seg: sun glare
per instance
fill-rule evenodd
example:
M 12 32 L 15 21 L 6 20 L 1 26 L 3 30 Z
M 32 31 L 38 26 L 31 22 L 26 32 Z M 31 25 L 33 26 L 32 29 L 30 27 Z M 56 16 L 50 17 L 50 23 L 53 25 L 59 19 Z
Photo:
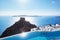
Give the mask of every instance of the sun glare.
M 27 3 L 29 1 L 27 0 L 19 0 L 20 3 Z
M 26 37 L 27 35 L 27 33 L 23 32 L 19 35 L 22 37 Z
M 31 24 L 35 24 L 34 18 L 30 17 L 25 17 L 25 20 L 31 23 Z

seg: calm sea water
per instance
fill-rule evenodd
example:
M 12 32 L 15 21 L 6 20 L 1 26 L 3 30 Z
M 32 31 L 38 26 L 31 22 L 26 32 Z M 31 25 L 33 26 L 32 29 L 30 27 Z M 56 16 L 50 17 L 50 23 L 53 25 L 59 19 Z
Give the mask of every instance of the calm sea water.
M 21 37 L 21 35 L 20 34 L 10 37 L 3 39 L 4 40 L 60 40 L 60 31 L 52 32 L 38 32 L 37 31 L 33 32 L 27 33 L 27 36 L 25 37 Z M 60 16 L 42 16 L 40 17 L 25 17 L 27 21 L 32 22 L 30 23 L 34 24 L 38 26 L 42 26 L 41 25 L 43 26 L 49 24 L 60 24 Z M 7 16 L 0 16 L 0 36 L 4 31 L 5 29 L 12 25 L 17 21 L 19 20 L 16 20 L 20 18 L 19 17 L 15 17 Z

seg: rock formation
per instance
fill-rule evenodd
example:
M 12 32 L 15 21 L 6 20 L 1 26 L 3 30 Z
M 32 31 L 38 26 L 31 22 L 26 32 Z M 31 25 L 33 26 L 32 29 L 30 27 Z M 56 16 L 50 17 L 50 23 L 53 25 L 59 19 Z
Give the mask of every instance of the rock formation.
M 5 37 L 13 35 L 24 32 L 27 32 L 31 30 L 31 28 L 36 28 L 36 25 L 32 24 L 29 22 L 24 19 L 26 18 L 21 17 L 19 21 L 18 21 L 14 24 L 5 30 L 1 36 L 0 35 L 0 39 L 1 37 Z

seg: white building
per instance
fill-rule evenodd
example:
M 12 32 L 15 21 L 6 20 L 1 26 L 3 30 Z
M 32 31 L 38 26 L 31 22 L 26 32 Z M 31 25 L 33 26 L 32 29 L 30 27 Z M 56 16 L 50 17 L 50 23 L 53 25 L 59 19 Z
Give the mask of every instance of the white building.
M 60 29 L 60 25 L 58 24 L 52 26 L 48 25 L 44 26 L 46 27 L 39 27 L 31 29 L 31 31 L 59 31 Z

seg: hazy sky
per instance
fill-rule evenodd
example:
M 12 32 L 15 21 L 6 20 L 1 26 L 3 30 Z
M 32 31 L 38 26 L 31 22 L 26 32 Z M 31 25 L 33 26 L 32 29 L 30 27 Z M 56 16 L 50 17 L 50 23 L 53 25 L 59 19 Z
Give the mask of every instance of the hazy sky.
M 60 15 L 59 12 L 60 14 L 60 0 L 0 0 L 0 16 L 3 15 Z

